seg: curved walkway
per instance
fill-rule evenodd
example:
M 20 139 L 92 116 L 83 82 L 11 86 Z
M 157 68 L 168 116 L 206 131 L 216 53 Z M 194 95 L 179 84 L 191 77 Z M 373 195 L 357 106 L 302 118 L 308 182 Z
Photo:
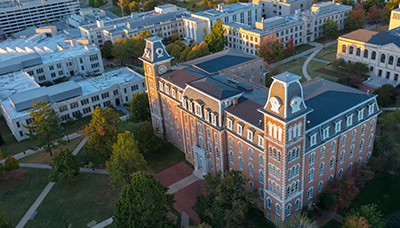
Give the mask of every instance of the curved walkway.
M 308 81 L 312 79 L 308 73 L 307 68 L 310 61 L 314 59 L 315 55 L 324 48 L 324 46 L 322 44 L 316 43 L 315 42 L 312 44 L 317 46 L 317 49 L 313 51 L 313 53 L 309 56 L 305 62 L 302 67 L 302 72 L 304 76 Z M 329 42 L 325 44 L 325 47 L 331 46 L 332 45 L 337 43 L 337 40 L 336 40 Z

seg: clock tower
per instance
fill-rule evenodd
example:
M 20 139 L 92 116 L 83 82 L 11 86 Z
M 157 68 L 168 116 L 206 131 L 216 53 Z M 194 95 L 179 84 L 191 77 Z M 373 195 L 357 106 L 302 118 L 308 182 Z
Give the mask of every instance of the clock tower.
M 159 76 L 165 73 L 170 70 L 171 66 L 171 60 L 174 58 L 168 54 L 163 43 L 162 42 L 162 38 L 155 36 L 146 39 L 146 44 L 143 55 L 140 59 L 143 63 L 143 67 L 145 72 L 145 76 L 147 88 L 149 103 L 153 126 L 155 133 L 160 136 L 164 136 L 163 121 L 163 114 L 161 108 L 161 100 L 158 92 Z

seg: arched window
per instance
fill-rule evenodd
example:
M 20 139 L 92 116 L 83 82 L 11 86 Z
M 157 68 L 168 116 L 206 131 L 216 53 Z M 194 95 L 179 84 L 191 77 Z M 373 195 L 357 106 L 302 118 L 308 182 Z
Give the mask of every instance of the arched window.
M 380 62 L 383 63 L 385 62 L 386 56 L 385 54 L 381 54 Z
M 210 131 L 207 127 L 207 137 L 210 138 L 211 137 L 210 132 Z
M 299 186 L 299 181 L 296 181 L 295 188 L 295 192 L 298 192 Z
M 371 152 L 368 152 L 366 158 L 366 159 L 367 164 L 369 160 L 371 155 Z
M 363 139 L 360 141 L 360 145 L 359 152 L 362 152 L 363 148 L 364 139 Z
M 368 147 L 370 147 L 372 145 L 372 141 L 373 135 L 372 133 L 369 137 Z
M 355 139 L 356 132 L 355 128 L 352 132 L 352 141 L 356 140 Z
M 346 53 L 346 45 L 343 44 L 342 47 L 342 53 Z
M 355 145 L 353 144 L 350 149 L 350 158 L 352 158 L 353 157 Z
M 400 58 L 398 58 L 397 62 L 397 66 L 400 66 Z
M 312 182 L 313 180 L 314 172 L 314 168 L 313 168 L 309 170 L 308 177 L 308 182 Z
M 291 161 L 291 151 L 289 151 L 287 157 L 287 162 L 290 163 Z
M 311 199 L 313 196 L 313 187 L 309 188 L 307 192 L 308 198 L 309 199 Z
M 321 180 L 318 185 L 318 192 L 321 192 L 322 191 L 322 187 L 323 183 Z
M 276 172 L 277 172 L 276 167 L 277 166 L 273 166 L 273 176 L 276 177 L 277 177 Z
M 270 209 L 271 209 L 272 203 L 272 202 L 270 198 L 267 198 L 267 208 Z
M 343 135 L 342 138 L 342 147 L 344 147 L 346 142 L 346 135 Z
M 351 173 L 353 163 L 350 163 L 348 166 L 348 172 Z
M 296 212 L 299 208 L 300 204 L 300 200 L 298 198 L 295 202 L 295 210 Z
M 287 189 L 287 197 L 291 196 L 290 195 L 290 184 Z
M 296 177 L 299 173 L 299 165 L 300 167 L 299 163 L 296 167 Z
M 323 159 L 324 158 L 325 148 L 326 147 L 322 147 L 321 150 L 321 159 Z
M 272 166 L 273 165 L 269 164 L 269 174 L 272 175 Z
M 393 56 L 389 56 L 389 60 L 388 63 L 389 65 L 393 65 L 394 59 L 394 57 Z
M 217 159 L 219 159 L 220 158 L 219 149 L 218 147 L 215 147 L 215 150 Z
M 345 152 L 344 149 L 342 152 L 341 150 L 340 159 L 340 164 L 342 164 L 344 160 L 344 156 Z
M 331 174 L 328 179 L 329 182 L 332 182 L 333 180 L 333 175 Z
M 356 56 L 360 56 L 361 55 L 361 51 L 360 48 L 357 48 L 356 51 Z
M 232 137 L 229 137 L 229 146 L 232 147 L 233 147 L 233 141 Z
M 240 153 L 242 153 L 242 146 L 241 142 L 238 142 L 239 150 Z
M 366 48 L 364 51 L 364 58 L 368 58 L 368 50 Z
M 362 158 L 361 156 L 358 160 L 358 167 L 362 166 L 361 165 Z
M 263 155 L 259 155 L 260 163 L 260 167 L 263 167 L 264 165 L 264 160 Z
M 260 195 L 260 199 L 264 200 L 264 192 L 262 188 L 259 189 Z
M 289 168 L 288 172 L 287 176 L 288 174 L 288 180 L 292 179 L 291 178 L 291 170 Z
M 323 174 L 324 162 L 322 162 L 319 167 L 319 176 L 322 176 Z
M 296 152 L 296 158 L 299 158 L 300 147 L 297 147 Z
M 249 174 L 252 178 L 253 176 L 253 166 L 250 162 L 249 167 Z
M 291 205 L 288 205 L 286 209 L 286 216 L 289 216 L 291 213 Z
M 292 177 L 295 177 L 296 173 L 295 175 L 295 167 L 294 167 L 290 170 L 292 170 L 291 173 Z
M 220 167 L 218 163 L 216 166 L 217 168 L 217 172 L 221 171 L 220 170 Z
M 292 159 L 290 160 L 294 161 L 296 158 L 296 149 L 293 149 L 292 152 Z
M 278 162 L 282 161 L 281 160 L 281 153 L 282 152 L 278 151 Z
M 210 142 L 208 142 L 208 146 L 209 154 L 212 154 L 212 146 Z
M 234 156 L 232 151 L 229 151 L 230 155 L 230 161 L 232 165 L 234 162 Z
M 331 153 L 334 153 L 335 151 L 335 149 L 336 141 L 333 141 L 331 145 L 332 148 Z
M 342 179 L 343 169 L 340 169 L 338 173 L 338 176 L 339 180 Z
M 239 157 L 239 162 L 240 170 L 243 170 L 243 161 L 242 157 Z
M 365 132 L 365 129 L 366 125 L 364 125 L 366 124 L 362 125 L 361 136 L 363 136 Z
M 209 159 L 210 169 L 213 169 L 213 163 L 211 159 Z
M 371 58 L 373 60 L 377 59 L 376 58 L 376 52 L 374 51 L 372 51 Z
M 371 122 L 370 132 L 371 131 L 372 131 L 374 127 L 375 120 L 374 118 Z M 400 59 L 400 58 L 399 57 L 399 59 Z
M 315 164 L 314 163 L 315 153 L 311 153 L 309 157 L 309 165 Z
M 273 192 L 272 191 L 272 184 L 271 180 L 267 181 L 269 182 L 269 191 Z
M 203 150 L 204 148 L 204 141 L 202 137 L 200 135 L 199 138 L 200 146 Z
M 177 133 L 178 139 L 180 142 L 181 140 L 181 136 L 179 132 Z
M 261 170 L 259 171 L 260 175 L 260 183 L 262 183 L 263 185 L 264 181 L 264 172 Z
M 333 155 L 330 160 L 330 170 L 332 170 L 334 166 L 334 161 L 335 157 Z
M 276 161 L 277 157 L 277 151 L 274 147 L 273 152 L 273 157 Z
M 349 49 L 349 54 L 353 54 L 353 51 L 354 49 L 351 45 Z
M 249 154 L 249 159 L 252 160 L 253 160 L 253 150 L 250 148 L 248 148 Z
M 276 205 L 276 213 L 279 217 L 280 215 L 281 207 L 278 205 Z
M 254 186 L 253 182 L 250 181 L 249 183 L 250 189 L 250 191 L 253 191 Z
M 277 172 L 277 177 L 280 181 L 281 175 L 281 171 L 278 167 Z
M 272 147 L 270 145 L 269 150 L 269 156 L 272 157 Z

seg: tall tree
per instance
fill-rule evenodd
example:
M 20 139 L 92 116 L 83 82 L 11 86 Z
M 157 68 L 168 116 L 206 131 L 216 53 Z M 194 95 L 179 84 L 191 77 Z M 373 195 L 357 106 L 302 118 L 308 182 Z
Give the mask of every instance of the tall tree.
M 111 182 L 113 186 L 118 186 L 127 184 L 131 184 L 132 176 L 138 171 L 145 170 L 147 162 L 144 160 L 143 156 L 139 151 L 138 143 L 134 139 L 133 134 L 128 131 L 118 134 L 118 140 L 113 146 L 113 151 L 111 155 L 110 160 L 106 162 L 106 169 L 109 174 Z
M 385 5 L 385 1 L 383 1 L 383 5 L 384 5 L 380 18 L 381 22 L 388 22 L 390 18 L 391 14 L 391 11 L 395 9 L 399 8 L 399 6 L 400 0 L 389 0 Z
M 386 224 L 386 222 L 383 217 L 382 213 L 378 210 L 377 205 L 373 204 L 368 204 L 370 205 L 364 205 L 359 208 L 354 209 L 354 208 L 350 210 L 347 214 L 347 217 L 354 215 L 358 217 L 363 217 L 367 220 L 369 225 L 374 228 L 384 228 Z
M 6 217 L 6 213 L 5 212 L 2 208 L 2 202 L 0 202 L 0 228 L 11 228 L 13 227 L 10 220 Z
M 0 145 L 4 144 L 4 140 L 0 131 Z
M 339 28 L 337 22 L 333 19 L 327 19 L 325 23 L 323 24 L 322 28 L 324 32 L 325 37 L 329 39 L 332 38 L 336 38 L 338 36 L 339 32 Z
M 348 17 L 345 20 L 345 28 L 351 30 L 355 30 L 359 29 L 363 27 L 365 23 L 364 16 L 365 18 L 365 12 L 362 5 L 360 4 L 356 4 L 356 5 L 351 12 L 350 10 Z
M 146 121 L 138 124 L 133 127 L 132 131 L 134 138 L 138 143 L 139 151 L 141 154 L 145 155 L 151 152 L 157 151 L 162 148 L 163 143 L 161 139 L 155 135 L 153 129 L 152 125 L 150 121 Z
M 279 228 L 318 228 L 316 221 L 312 221 L 305 213 L 299 213 L 295 215 L 294 215 L 289 218 L 284 222 L 280 223 Z
M 270 63 L 275 62 L 280 60 L 284 57 L 284 53 L 285 51 L 283 42 L 281 37 L 277 37 L 273 32 L 272 34 L 268 35 L 261 39 L 261 40 L 259 48 L 256 53 L 258 56 L 264 58 L 265 62 Z
M 114 223 L 116 227 L 134 228 L 138 227 L 147 228 L 160 227 L 165 228 L 170 227 L 174 227 L 171 221 L 169 220 L 168 215 L 173 210 L 174 197 L 173 195 L 167 194 L 168 188 L 163 186 L 159 181 L 155 179 L 153 175 L 146 172 L 136 172 L 133 176 L 130 184 L 124 186 L 119 199 L 114 206 Z
M 100 107 L 96 107 L 93 111 L 92 119 L 88 126 L 85 127 L 85 134 L 88 139 L 85 149 L 85 152 L 89 154 L 93 158 L 97 159 L 99 161 L 105 161 L 112 151 L 112 145 L 116 142 L 118 133 L 120 132 L 118 125 L 121 121 L 118 114 L 114 109 L 110 108 L 104 109 Z
M 140 93 L 136 93 L 134 94 L 130 103 L 130 119 L 134 122 L 138 122 L 151 120 L 150 119 L 149 104 L 148 97 L 147 93 L 142 92 Z
M 53 160 L 52 158 L 53 163 L 51 166 L 50 181 L 55 181 L 62 180 L 71 183 L 75 178 L 77 176 L 80 174 L 80 169 L 78 165 L 77 156 L 73 155 L 71 151 L 67 149 L 68 150 L 62 150 L 54 155 Z
M 111 41 L 110 40 L 106 40 L 108 41 L 105 41 L 103 47 L 101 51 L 101 53 L 103 57 L 108 59 L 113 57 L 112 52 L 112 45 L 113 45 Z
M 379 8 L 375 5 L 373 5 L 369 10 L 366 15 L 367 19 L 372 20 L 376 22 L 378 22 L 380 19 L 382 11 L 383 10 Z
M 351 216 L 346 217 L 344 221 L 344 224 L 342 228 L 368 228 L 372 227 L 368 224 L 368 222 L 364 217 L 355 215 L 351 215 Z
M 17 159 L 14 157 L 10 155 L 5 159 L 4 165 L 4 169 L 5 171 L 9 171 L 14 170 L 19 168 L 19 164 Z
M 291 53 L 295 51 L 295 47 L 294 40 L 291 36 L 291 38 L 289 38 L 287 42 L 285 44 L 285 52 L 287 53 Z
M 117 5 L 121 8 L 121 12 L 123 18 L 124 16 L 124 12 L 130 3 L 130 1 L 128 0 L 118 0 L 117 4 L 119 4 Z
M 61 126 L 60 127 L 61 120 L 58 115 L 52 107 L 52 103 L 48 103 L 43 99 L 38 103 L 35 99 L 33 102 L 33 107 L 29 111 L 32 121 L 30 125 L 23 125 L 24 128 L 28 130 L 27 134 L 30 139 L 35 142 L 37 147 L 46 146 L 46 150 L 50 153 L 50 156 L 52 156 L 52 145 L 54 145 L 54 141 L 61 138 L 63 134 L 63 130 Z
M 129 5 L 130 12 L 139 12 L 140 10 L 140 6 L 138 2 L 134 1 L 132 1 Z
M 221 177 L 222 173 L 217 174 L 214 176 L 210 174 L 205 177 L 206 182 L 205 185 L 205 191 L 204 195 L 197 196 L 195 206 L 202 221 L 210 225 L 214 228 L 235 226 L 240 227 L 245 220 L 245 216 L 249 209 L 251 198 L 256 197 L 256 193 L 246 190 L 244 186 L 249 181 L 240 171 L 232 170 L 223 174 L 224 178 Z
M 205 40 L 209 48 L 210 52 L 214 52 L 213 53 L 217 52 L 222 51 L 227 44 L 227 37 L 224 36 L 225 30 L 223 27 L 223 23 L 222 20 L 219 20 L 212 26 L 210 34 L 208 34 L 205 36 Z

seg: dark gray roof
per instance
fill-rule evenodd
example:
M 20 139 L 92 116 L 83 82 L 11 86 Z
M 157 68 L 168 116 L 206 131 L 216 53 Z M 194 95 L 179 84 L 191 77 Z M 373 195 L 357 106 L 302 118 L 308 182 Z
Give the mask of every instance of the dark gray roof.
M 346 38 L 364 42 L 377 45 L 384 45 L 388 44 L 393 43 L 399 47 L 400 47 L 400 28 L 396 28 L 391 30 L 384 32 L 379 33 L 377 32 L 361 29 L 355 31 L 342 36 L 344 38 Z
M 241 97 L 243 98 L 240 98 L 237 105 L 229 107 L 230 108 L 226 109 L 227 112 L 244 120 L 261 129 L 264 129 L 264 116 L 260 111 L 259 113 L 258 109 L 263 106 L 251 100 Z
M 0 75 L 10 73 L 21 70 L 21 69 L 41 64 L 43 63 L 41 57 L 36 53 L 29 53 L 31 54 L 19 55 L 18 55 L 10 59 L 3 61 L 0 62 Z
M 171 70 L 162 75 L 161 77 L 165 80 L 183 89 L 186 87 L 186 83 L 202 78 L 196 74 L 191 73 L 193 72 L 188 71 L 185 69 L 180 69 L 178 70 Z
M 234 66 L 251 60 L 256 59 L 256 57 L 250 58 L 252 57 L 244 56 L 225 55 L 220 57 L 200 63 L 195 65 L 197 67 L 207 72 L 212 73 L 217 72 L 224 69 L 229 68 Z
M 225 99 L 233 96 L 242 92 L 242 91 L 232 86 L 222 82 L 221 81 L 214 78 L 214 76 L 210 76 L 208 77 L 202 78 L 198 80 L 187 83 L 190 85 L 218 99 Z

